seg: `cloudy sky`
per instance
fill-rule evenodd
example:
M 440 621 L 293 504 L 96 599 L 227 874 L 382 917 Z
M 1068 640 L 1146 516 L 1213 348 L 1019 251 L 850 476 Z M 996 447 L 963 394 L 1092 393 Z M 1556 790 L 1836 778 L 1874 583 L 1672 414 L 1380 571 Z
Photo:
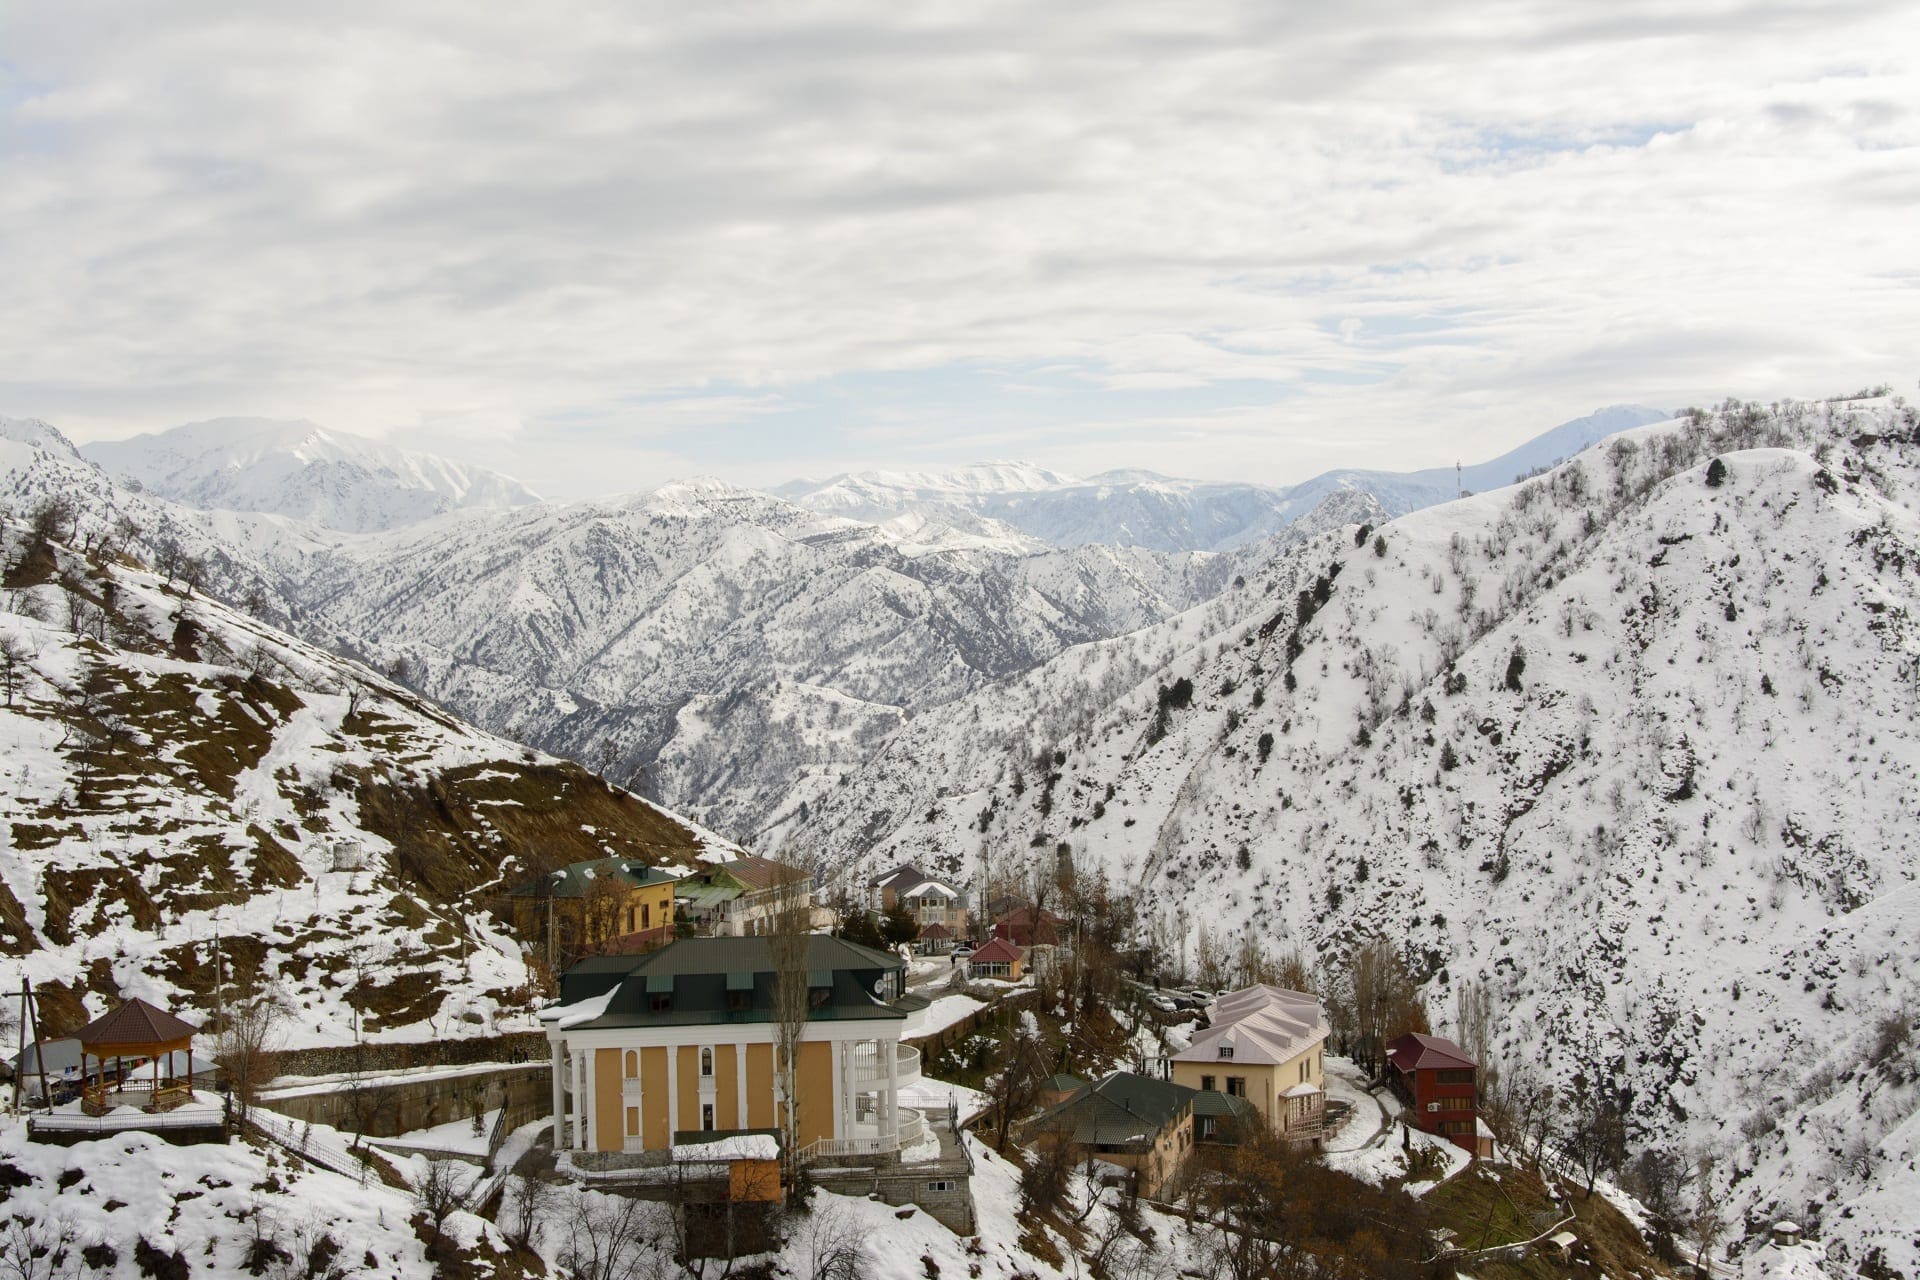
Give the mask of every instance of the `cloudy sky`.
M 62 3 L 0 5 L 0 414 L 44 417 L 85 440 L 226 414 L 297 417 L 488 462 L 558 496 L 622 489 L 698 471 L 756 484 L 844 469 L 1021 457 L 1082 473 L 1128 464 L 1188 475 L 1286 481 L 1335 465 L 1411 466 L 1482 457 L 1602 404 L 1832 394 L 1884 379 L 1911 393 L 1920 365 L 1920 7 L 1909 2 L 1295 3 L 634 4 Z

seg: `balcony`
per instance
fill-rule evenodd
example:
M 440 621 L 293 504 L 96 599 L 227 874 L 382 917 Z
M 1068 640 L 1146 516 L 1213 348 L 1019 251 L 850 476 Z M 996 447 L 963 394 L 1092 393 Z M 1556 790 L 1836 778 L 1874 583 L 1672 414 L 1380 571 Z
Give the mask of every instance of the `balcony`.
M 897 1138 L 879 1133 L 877 1124 L 856 1122 L 850 1136 L 817 1140 L 801 1150 L 800 1159 L 804 1161 L 838 1157 L 888 1155 L 896 1153 L 904 1147 L 912 1147 L 924 1141 L 927 1130 L 923 1114 L 916 1110 L 902 1107 L 899 1111 L 899 1134 Z
M 880 1048 L 866 1047 L 857 1048 L 852 1051 L 854 1077 L 857 1084 L 884 1083 L 887 1079 L 888 1046 L 884 1044 Z M 917 1082 L 921 1079 L 921 1056 L 917 1047 L 901 1044 L 891 1045 L 896 1058 L 897 1083 L 902 1086 Z
M 642 1080 L 637 1077 L 624 1077 L 622 1081 L 622 1099 L 629 1104 L 635 1103 L 642 1097 Z

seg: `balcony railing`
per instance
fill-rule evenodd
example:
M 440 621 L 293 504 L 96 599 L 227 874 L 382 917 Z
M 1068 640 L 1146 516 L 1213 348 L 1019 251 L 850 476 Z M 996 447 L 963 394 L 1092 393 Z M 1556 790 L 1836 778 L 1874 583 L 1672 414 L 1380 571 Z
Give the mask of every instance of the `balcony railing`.
M 866 1084 L 882 1082 L 888 1078 L 886 1048 L 877 1050 L 870 1048 L 854 1049 L 853 1054 L 853 1071 L 856 1082 Z M 916 1047 L 898 1043 L 893 1047 L 897 1062 L 896 1073 L 898 1083 L 902 1085 L 918 1081 L 921 1073 L 921 1055 Z
M 807 1161 L 834 1157 L 888 1155 L 924 1141 L 926 1130 L 924 1116 L 917 1110 L 902 1107 L 899 1112 L 899 1133 L 897 1138 L 891 1135 L 853 1136 L 818 1140 L 800 1150 L 800 1160 Z

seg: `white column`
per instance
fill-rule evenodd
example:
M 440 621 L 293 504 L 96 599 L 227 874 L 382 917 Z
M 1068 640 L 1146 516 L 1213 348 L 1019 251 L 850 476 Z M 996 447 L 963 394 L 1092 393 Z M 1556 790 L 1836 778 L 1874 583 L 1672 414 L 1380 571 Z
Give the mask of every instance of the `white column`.
M 587 1102 L 585 1082 L 585 1052 L 575 1049 L 572 1054 L 574 1099 L 573 1106 L 573 1146 L 580 1150 L 586 1150 L 586 1118 Z
M 837 1138 L 847 1136 L 848 1078 L 849 1055 L 845 1041 L 835 1039 L 830 1042 L 833 1089 L 833 1128 L 830 1136 Z
M 667 1050 L 667 1076 L 668 1102 L 667 1107 L 668 1143 L 670 1147 L 674 1140 L 673 1134 L 680 1129 L 678 1110 L 679 1098 L 677 1068 L 679 1045 L 668 1045 Z
M 897 1088 L 898 1084 L 898 1058 L 895 1041 L 881 1040 L 875 1042 L 878 1050 L 886 1054 L 887 1093 L 886 1097 L 888 1132 L 897 1142 L 899 1135 Z
M 588 1135 L 585 1145 L 590 1150 L 596 1146 L 595 1139 L 598 1135 L 594 1134 L 597 1107 L 595 1093 L 597 1081 L 597 1054 L 592 1051 L 583 1054 L 583 1073 L 585 1081 L 585 1101 L 583 1105 L 584 1127 Z
M 749 1128 L 749 1116 L 747 1094 L 747 1043 L 737 1041 L 735 1048 L 737 1083 L 737 1127 L 742 1129 Z
M 551 1044 L 552 1060 L 551 1080 L 552 1094 L 552 1112 L 554 1127 L 553 1143 L 557 1150 L 563 1146 L 561 1132 L 565 1117 L 565 1076 L 566 1063 L 562 1042 L 556 1041 Z

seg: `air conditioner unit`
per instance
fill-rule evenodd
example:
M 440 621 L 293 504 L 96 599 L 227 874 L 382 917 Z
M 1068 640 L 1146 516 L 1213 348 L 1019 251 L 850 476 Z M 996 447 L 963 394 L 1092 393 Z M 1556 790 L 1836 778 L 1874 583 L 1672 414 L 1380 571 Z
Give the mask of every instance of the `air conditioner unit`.
M 1439 1101 L 1432 1101 L 1427 1104 L 1426 1110 L 1431 1113 L 1438 1112 L 1442 1109 Z

